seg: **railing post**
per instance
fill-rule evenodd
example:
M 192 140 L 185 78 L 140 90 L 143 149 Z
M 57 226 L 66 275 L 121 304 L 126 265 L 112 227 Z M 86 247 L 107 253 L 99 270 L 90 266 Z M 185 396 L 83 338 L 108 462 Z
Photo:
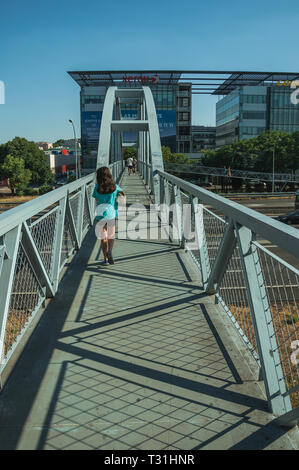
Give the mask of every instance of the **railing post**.
M 94 214 L 92 210 L 91 200 L 90 199 L 88 195 L 87 186 L 85 188 L 85 201 L 87 202 L 87 206 L 89 218 L 89 225 L 91 226 L 93 223 L 94 218 Z
M 196 239 L 200 242 L 200 234 L 202 234 L 202 239 L 200 245 L 198 249 L 199 253 L 201 273 L 202 277 L 202 281 L 204 290 L 206 289 L 211 269 L 210 270 L 210 265 L 207 245 L 206 236 L 204 228 L 203 215 L 203 211 L 199 209 L 199 201 L 197 197 L 193 197 L 192 204 L 194 215 L 195 229 Z
M 77 223 L 77 229 L 79 244 L 81 248 L 82 241 L 83 231 L 83 215 L 84 207 L 85 193 L 85 189 L 86 185 L 82 185 L 80 189 L 79 198 L 78 208 Z
M 64 228 L 66 209 L 66 200 L 67 196 L 59 201 L 59 204 L 57 214 L 56 224 L 55 237 L 53 241 L 54 251 L 52 269 L 51 275 L 54 291 L 56 293 L 58 286 L 60 270 L 60 265 L 62 245 L 64 232 Z
M 150 165 L 147 165 L 146 170 L 146 183 L 150 190 L 151 190 L 151 169 Z
M 164 178 L 160 175 L 159 174 L 160 182 L 160 204 L 163 204 L 165 201 L 165 183 Z
M 182 245 L 182 238 L 183 240 L 182 233 L 182 217 L 181 200 L 181 196 L 179 187 L 175 184 L 173 188 L 174 194 L 174 209 L 175 211 L 173 221 L 173 230 L 175 225 L 176 225 L 177 233 L 179 244 L 181 247 Z
M 163 178 L 164 182 L 164 202 L 169 208 L 170 203 L 169 186 L 169 185 L 168 181 Z
M 78 231 L 76 226 L 75 225 L 73 214 L 71 209 L 69 197 L 67 199 L 66 208 L 66 212 L 68 216 L 70 225 L 70 229 L 72 234 L 72 236 L 75 242 L 75 249 L 78 250 L 80 249 L 80 240 L 78 236 Z
M 283 396 L 286 390 L 278 351 L 276 341 L 271 315 L 270 306 L 268 300 L 261 267 L 258 254 L 253 251 L 252 247 L 253 235 L 250 229 L 236 224 L 236 234 L 240 252 L 249 304 L 261 366 L 269 407 L 274 414 L 279 416 L 291 410 L 291 406 L 289 396 Z
M 234 231 L 234 224 L 232 220 L 230 220 L 226 227 L 224 234 L 222 239 L 210 274 L 206 291 L 209 294 L 215 294 L 218 290 L 220 284 L 227 268 L 227 266 L 232 256 L 236 243 L 236 239 Z

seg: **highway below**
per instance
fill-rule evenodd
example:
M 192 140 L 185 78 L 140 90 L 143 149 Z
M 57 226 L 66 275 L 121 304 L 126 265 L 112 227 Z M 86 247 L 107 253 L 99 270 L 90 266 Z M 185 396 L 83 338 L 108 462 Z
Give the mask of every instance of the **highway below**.
M 251 198 L 239 200 L 235 198 L 230 198 L 238 203 L 270 217 L 274 218 L 280 215 L 283 215 L 295 210 L 295 198 L 293 197 L 288 198 L 282 197 L 283 198 L 276 197 L 278 198 L 271 198 L 251 199 Z M 299 269 L 299 258 L 290 255 L 275 245 L 273 245 L 270 241 L 266 240 L 258 239 L 259 243 L 272 252 L 286 261 L 286 262 Z M 292 227 L 299 229 L 299 225 L 292 225 Z M 286 224 L 281 223 L 282 229 Z M 299 254 L 299 246 L 298 248 L 298 256 Z

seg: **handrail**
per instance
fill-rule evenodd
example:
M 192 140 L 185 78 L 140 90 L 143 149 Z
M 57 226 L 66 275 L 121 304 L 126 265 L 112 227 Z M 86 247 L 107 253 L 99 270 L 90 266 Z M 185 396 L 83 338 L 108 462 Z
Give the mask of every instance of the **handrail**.
M 56 203 L 63 198 L 79 189 L 84 185 L 86 185 L 94 181 L 95 173 L 81 178 L 73 182 L 66 184 L 63 186 L 24 203 L 1 214 L 0 215 L 0 236 L 1 236 L 16 226 L 22 221 L 28 220 L 30 218 L 41 211 Z
M 166 172 L 159 171 L 160 175 L 173 184 L 177 184 L 181 189 L 186 191 L 194 197 L 198 197 L 202 202 L 209 205 L 218 210 L 226 216 L 231 218 L 235 222 L 247 227 L 255 233 L 261 235 L 266 239 L 276 244 L 294 256 L 298 258 L 299 248 L 299 231 L 293 227 L 282 225 L 281 222 L 275 220 L 263 214 L 259 213 L 236 202 L 227 199 L 222 196 L 215 194 L 210 191 L 187 182 Z

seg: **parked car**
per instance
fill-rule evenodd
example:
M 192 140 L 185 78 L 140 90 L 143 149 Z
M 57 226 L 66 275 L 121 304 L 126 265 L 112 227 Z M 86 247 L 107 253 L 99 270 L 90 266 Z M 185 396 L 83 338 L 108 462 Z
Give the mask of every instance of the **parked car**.
M 279 216 L 275 219 L 278 220 L 289 225 L 294 224 L 299 224 L 299 210 L 295 210 L 285 215 Z

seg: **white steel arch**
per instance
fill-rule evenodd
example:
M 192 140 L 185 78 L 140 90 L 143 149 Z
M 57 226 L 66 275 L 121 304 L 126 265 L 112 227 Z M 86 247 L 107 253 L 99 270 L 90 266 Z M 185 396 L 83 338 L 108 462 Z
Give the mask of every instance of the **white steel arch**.
M 103 166 L 107 166 L 113 161 L 122 159 L 121 145 L 116 145 L 113 136 L 114 133 L 119 133 L 119 140 L 121 144 L 121 133 L 125 131 L 132 131 L 138 133 L 138 160 L 151 166 L 151 175 L 152 187 L 156 204 L 159 204 L 160 198 L 159 178 L 158 171 L 164 169 L 161 146 L 159 128 L 157 118 L 155 105 L 152 93 L 150 87 L 135 88 L 137 89 L 125 88 L 109 87 L 106 94 L 103 111 L 99 139 L 97 162 L 97 168 Z M 127 100 L 135 100 L 139 110 L 138 119 L 126 120 L 128 119 L 121 119 L 120 106 L 121 108 L 120 100 Z M 116 115 L 119 119 L 114 119 Z

